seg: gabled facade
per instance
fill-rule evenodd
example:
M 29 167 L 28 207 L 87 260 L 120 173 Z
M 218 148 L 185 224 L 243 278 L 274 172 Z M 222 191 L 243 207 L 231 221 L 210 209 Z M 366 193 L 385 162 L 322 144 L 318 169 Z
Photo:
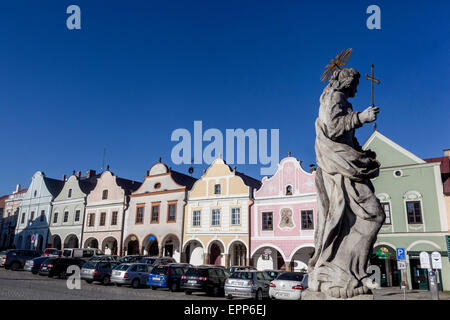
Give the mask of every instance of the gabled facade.
M 94 170 L 88 170 L 86 177 L 82 177 L 79 171 L 76 175 L 75 172 L 65 181 L 63 189 L 53 201 L 52 206 L 52 212 L 49 227 L 50 231 L 49 244 L 52 248 L 62 249 L 63 248 L 79 248 L 81 240 L 84 217 L 85 212 L 86 198 L 89 193 L 95 186 L 97 181 L 97 177 Z
M 43 172 L 39 171 L 33 175 L 31 183 L 28 188 L 27 192 L 25 193 L 19 208 L 19 215 L 16 228 L 15 237 L 15 246 L 19 249 L 34 249 L 41 252 L 47 247 L 49 232 L 49 224 L 53 199 L 59 194 L 63 187 L 64 181 L 54 179 L 46 177 Z
M 276 172 L 271 178 L 263 177 L 261 188 L 255 192 L 254 203 L 251 210 L 251 254 L 253 265 L 259 270 L 280 270 L 280 269 L 297 271 L 306 270 L 308 262 L 314 250 L 314 232 L 317 221 L 317 204 L 315 182 L 315 173 L 305 172 L 296 158 L 289 156 L 280 161 Z
M 213 264 L 226 266 L 239 265 L 248 265 L 250 261 L 250 212 L 253 201 L 253 192 L 261 186 L 261 182 L 230 168 L 222 159 L 218 157 L 210 166 L 189 192 L 188 202 L 185 209 L 185 216 L 183 242 L 183 261 L 196 265 L 207 264 Z
M 397 268 L 395 253 L 396 248 L 405 248 L 407 256 L 407 277 L 409 288 L 418 289 L 428 289 L 427 273 L 425 269 L 420 269 L 419 254 L 422 251 L 432 252 L 437 250 L 443 257 L 443 269 L 439 274 L 440 287 L 448 291 L 450 287 L 450 267 L 445 240 L 445 236 L 448 232 L 448 227 L 439 162 L 432 162 L 428 163 L 405 149 L 375 130 L 364 145 L 362 149 L 370 149 L 376 152 L 377 158 L 381 163 L 379 176 L 372 181 L 377 195 L 386 213 L 386 220 L 379 233 L 371 262 L 380 266 L 382 270 L 382 284 L 396 286 L 400 284 L 401 276 Z
M 83 248 L 96 248 L 100 249 L 106 254 L 119 255 L 123 254 L 123 248 L 122 244 L 124 225 L 124 214 L 128 206 L 130 194 L 139 188 L 141 183 L 136 181 L 125 179 L 118 177 L 109 171 L 109 165 L 107 169 L 97 179 L 96 187 L 88 194 L 85 212 L 83 231 L 81 243 Z
M 144 181 L 140 188 L 131 194 L 130 204 L 125 216 L 124 249 L 126 254 L 136 254 L 138 253 L 151 256 L 171 256 L 179 263 L 181 256 L 182 234 L 184 218 L 184 209 L 187 199 L 187 194 L 194 184 L 196 179 L 178 172 L 170 170 L 165 164 L 158 162 L 148 171 Z
M 16 225 L 19 213 L 19 208 L 23 198 L 28 188 L 22 189 L 20 185 L 17 185 L 16 190 L 5 199 L 5 207 L 3 215 L 1 236 L 0 239 L 0 248 L 4 249 L 8 249 L 13 247 L 14 243 L 14 238 Z

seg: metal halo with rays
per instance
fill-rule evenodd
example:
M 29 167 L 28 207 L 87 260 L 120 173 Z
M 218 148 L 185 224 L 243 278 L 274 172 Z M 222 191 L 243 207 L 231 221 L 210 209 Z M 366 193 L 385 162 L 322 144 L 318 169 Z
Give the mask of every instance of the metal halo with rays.
M 334 58 L 331 59 L 329 64 L 325 66 L 326 70 L 322 73 L 321 80 L 322 81 L 324 82 L 329 80 L 333 73 L 336 69 L 342 69 L 342 67 L 346 66 L 349 60 L 352 53 L 352 48 L 348 48 L 350 49 L 343 50 L 333 59 Z

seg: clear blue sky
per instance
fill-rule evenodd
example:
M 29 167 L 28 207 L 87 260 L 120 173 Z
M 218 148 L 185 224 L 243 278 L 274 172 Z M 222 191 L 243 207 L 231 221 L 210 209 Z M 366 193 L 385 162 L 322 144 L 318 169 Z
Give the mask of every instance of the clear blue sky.
M 364 74 L 370 71 L 370 64 L 374 61 L 376 75 L 383 83 L 376 87 L 375 102 L 382 109 L 377 124 L 381 132 L 420 157 L 441 157 L 443 148 L 450 148 L 449 118 L 450 48 L 450 1 L 347 1 L 177 0 L 163 1 L 141 0 L 126 1 L 76 0 L 32 1 L 14 0 L 0 3 L 0 130 L 2 141 L 0 164 L 0 194 L 10 193 L 18 182 L 27 187 L 33 173 L 41 169 L 48 176 L 58 178 L 75 170 L 101 169 L 103 148 L 107 148 L 107 160 L 113 172 L 126 178 L 142 180 L 146 171 L 161 156 L 170 166 L 171 132 L 177 128 L 193 129 L 193 120 L 202 120 L 204 128 L 257 128 L 280 128 L 280 159 L 290 152 L 302 161 L 305 169 L 314 161 L 314 123 L 318 110 L 318 100 L 325 84 L 319 79 L 326 63 L 342 49 L 352 47 L 354 52 L 350 65 Z M 69 31 L 66 27 L 66 7 L 72 4 L 80 5 L 82 13 L 82 31 Z M 382 30 L 367 30 L 365 10 L 371 3 L 381 6 Z M 361 110 L 370 104 L 370 82 L 361 78 L 358 96 L 351 100 L 355 109 Z M 239 170 L 260 179 L 259 165 L 237 166 Z M 362 144 L 372 131 L 371 125 L 358 131 L 358 138 Z M 198 177 L 206 166 L 196 166 L 194 175 Z M 186 172 L 187 166 L 172 166 L 174 170 Z

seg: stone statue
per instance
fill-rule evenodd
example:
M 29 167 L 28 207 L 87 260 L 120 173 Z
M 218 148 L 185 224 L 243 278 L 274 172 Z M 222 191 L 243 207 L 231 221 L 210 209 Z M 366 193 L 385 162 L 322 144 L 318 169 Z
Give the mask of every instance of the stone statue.
M 315 179 L 318 196 L 318 224 L 315 234 L 315 252 L 309 263 L 308 274 L 309 292 L 319 292 L 326 298 L 338 298 L 345 299 L 368 293 L 377 286 L 367 274 L 368 260 L 378 233 L 385 219 L 385 214 L 379 201 L 374 194 L 374 188 L 370 180 L 378 176 L 380 163 L 376 159 L 376 154 L 369 150 L 363 151 L 355 136 L 355 129 L 360 128 L 363 124 L 375 121 L 379 111 L 378 107 L 372 106 L 361 112 L 353 111 L 352 106 L 347 99 L 355 96 L 360 76 L 359 72 L 352 68 L 337 68 L 329 76 L 329 81 L 320 98 L 319 115 L 315 122 L 316 132 L 315 148 L 318 168 Z

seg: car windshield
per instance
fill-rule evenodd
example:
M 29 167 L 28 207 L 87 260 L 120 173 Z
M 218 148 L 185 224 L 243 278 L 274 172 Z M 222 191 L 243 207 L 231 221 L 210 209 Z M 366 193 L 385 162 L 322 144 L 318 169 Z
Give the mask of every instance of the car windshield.
M 165 275 L 167 271 L 168 267 L 154 267 L 151 272 L 152 274 Z
M 153 264 L 156 260 L 156 258 L 144 258 L 139 261 L 140 263 Z
M 207 274 L 207 269 L 203 269 L 189 268 L 186 272 L 186 276 L 195 276 L 197 277 L 202 276 L 206 276 Z
M 57 254 L 58 252 L 58 250 L 56 249 L 47 249 L 46 248 L 45 253 L 50 254 Z
M 299 273 L 288 272 L 281 274 L 275 279 L 278 280 L 284 280 L 293 281 L 297 281 L 299 282 L 303 280 L 304 275 L 303 273 Z
M 114 268 L 114 270 L 123 271 L 129 270 L 127 269 L 131 266 L 127 264 L 121 264 L 119 265 L 118 266 Z
M 95 269 L 96 267 L 96 263 L 94 262 L 86 262 L 83 266 L 84 269 Z
M 239 271 L 241 272 L 235 272 L 229 277 L 232 279 L 239 279 L 250 280 L 254 277 L 253 276 L 251 272 L 245 272 Z

